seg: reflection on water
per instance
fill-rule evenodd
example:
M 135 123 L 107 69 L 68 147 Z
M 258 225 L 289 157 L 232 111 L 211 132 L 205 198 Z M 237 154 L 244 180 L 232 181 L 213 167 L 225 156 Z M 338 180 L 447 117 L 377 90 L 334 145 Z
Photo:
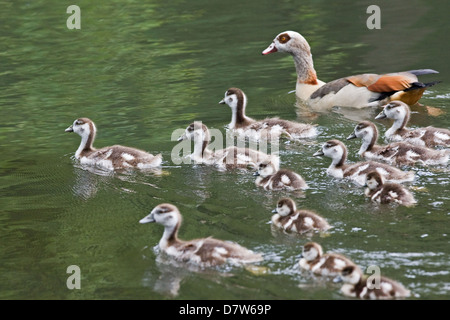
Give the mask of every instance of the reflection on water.
M 81 164 L 72 156 L 72 160 L 74 163 L 74 170 L 75 182 L 72 189 L 75 196 L 80 197 L 85 200 L 95 196 L 98 190 L 100 184 L 111 183 L 111 180 L 116 178 L 129 183 L 135 183 L 144 184 L 153 188 L 158 188 L 157 185 L 147 182 L 139 180 L 135 170 L 129 170 L 113 171 L 100 167 Z M 148 169 L 139 170 L 140 175 L 150 175 L 159 176 L 167 174 L 160 168 L 150 168 Z M 126 191 L 128 190 L 123 188 L 121 189 Z M 132 192 L 133 191 L 129 190 L 127 191 Z
M 153 249 L 154 254 L 149 257 L 144 255 L 144 259 L 154 259 L 158 271 L 156 274 L 153 269 L 145 272 L 142 278 L 142 282 L 143 286 L 151 288 L 156 292 L 165 296 L 177 297 L 179 293 L 183 279 L 191 277 L 195 274 L 195 276 L 206 278 L 220 283 L 220 279 L 226 277 L 234 277 L 233 270 L 236 271 L 237 268 L 243 268 L 248 269 L 248 266 L 237 266 L 225 265 L 209 268 L 201 268 L 193 264 L 178 261 L 160 251 L 157 245 Z M 144 252 L 149 251 L 148 248 L 144 248 Z
M 97 193 L 98 189 L 98 178 L 94 174 L 98 174 L 104 176 L 108 176 L 112 174 L 107 175 L 103 172 L 97 172 L 92 168 L 88 168 L 91 170 L 85 170 L 83 167 L 78 169 L 74 169 L 75 178 L 75 182 L 73 186 L 73 192 L 76 197 L 80 197 L 85 200 L 86 200 L 92 197 Z

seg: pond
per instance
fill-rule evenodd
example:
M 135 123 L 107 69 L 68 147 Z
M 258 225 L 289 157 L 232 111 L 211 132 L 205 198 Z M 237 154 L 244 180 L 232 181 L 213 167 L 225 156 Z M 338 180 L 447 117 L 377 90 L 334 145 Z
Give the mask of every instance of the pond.
M 1 63 L 0 67 L 1 143 L 0 174 L 0 299 L 313 299 L 348 299 L 339 292 L 340 285 L 302 272 L 297 265 L 304 243 L 311 241 L 319 242 L 325 250 L 344 254 L 366 270 L 371 264 L 379 267 L 383 275 L 399 281 L 414 293 L 410 299 L 448 299 L 450 291 L 449 262 L 449 202 L 450 181 L 448 167 L 406 167 L 416 173 L 417 179 L 408 185 L 419 203 L 413 208 L 374 205 L 365 197 L 363 188 L 325 174 L 331 159 L 311 156 L 329 138 L 346 141 L 350 162 L 358 161 L 359 140 L 345 140 L 360 118 L 374 121 L 382 134 L 391 125 L 389 120 L 372 120 L 380 110 L 337 110 L 319 113 L 299 107 L 294 94 L 296 74 L 291 56 L 279 53 L 262 57 L 261 53 L 281 31 L 294 30 L 302 33 L 310 43 L 319 79 L 327 81 L 358 73 L 383 73 L 425 68 L 435 69 L 441 73 L 423 76 L 424 81 L 443 81 L 427 90 L 412 112 L 411 127 L 429 126 L 449 128 L 450 71 L 448 60 L 449 2 L 403 1 L 381 4 L 381 29 L 369 30 L 366 25 L 368 1 L 222 1 L 77 1 L 81 11 L 81 30 L 67 29 L 67 5 L 58 0 L 3 2 L 0 14 Z M 259 120 L 268 116 L 317 124 L 320 135 L 304 143 L 283 141 L 280 147 L 281 166 L 299 172 L 311 187 L 301 194 L 265 191 L 255 186 L 253 172 L 223 172 L 203 165 L 175 164 L 170 155 L 178 142 L 171 139 L 173 132 L 197 120 L 224 133 L 232 115 L 229 106 L 218 104 L 228 87 L 240 87 L 248 97 L 247 115 Z M 175 204 L 184 216 L 179 238 L 190 239 L 210 236 L 235 242 L 265 255 L 258 268 L 222 268 L 196 272 L 162 258 L 155 250 L 164 228 L 155 224 L 138 224 L 155 206 L 163 202 Z M 78 117 L 87 117 L 95 121 L 98 131 L 95 147 L 121 144 L 163 154 L 162 173 L 136 172 L 107 173 L 82 167 L 73 157 L 80 142 L 78 135 L 63 132 Z M 333 227 L 327 234 L 296 236 L 272 230 L 270 215 L 279 198 L 291 196 L 300 208 L 312 210 L 326 218 Z M 67 289 L 68 266 L 77 265 L 81 273 L 81 289 Z

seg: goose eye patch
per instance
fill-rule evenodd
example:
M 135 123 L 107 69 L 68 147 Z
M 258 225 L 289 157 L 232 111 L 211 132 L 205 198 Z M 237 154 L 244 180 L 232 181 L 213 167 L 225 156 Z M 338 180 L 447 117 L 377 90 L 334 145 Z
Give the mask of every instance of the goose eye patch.
M 291 39 L 289 35 L 287 34 L 283 34 L 278 37 L 278 41 L 283 44 L 288 42 Z
M 169 211 L 171 211 L 167 208 L 161 208 L 155 212 L 159 214 L 161 213 L 165 213 Z

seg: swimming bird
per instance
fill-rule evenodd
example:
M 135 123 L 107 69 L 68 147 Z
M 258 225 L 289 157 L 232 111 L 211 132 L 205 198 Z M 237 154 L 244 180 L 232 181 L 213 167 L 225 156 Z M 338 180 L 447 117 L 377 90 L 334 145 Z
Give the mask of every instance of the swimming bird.
M 337 278 L 335 282 L 344 282 L 344 285 L 341 287 L 341 291 L 345 296 L 363 299 L 384 299 L 405 298 L 410 296 L 411 294 L 410 290 L 406 289 L 403 285 L 387 277 L 381 276 L 377 279 L 375 278 L 372 282 L 369 277 L 365 276 L 362 271 L 358 266 L 347 266 L 342 270 L 341 275 Z
M 268 161 L 273 163 L 278 170 L 279 164 L 279 159 L 278 155 L 272 154 L 267 154 L 263 152 L 249 148 L 242 148 L 234 146 L 231 146 L 224 149 L 210 150 L 208 147 L 211 137 L 208 127 L 199 121 L 195 121 L 186 128 L 184 134 L 178 138 L 178 141 L 190 140 L 194 141 L 194 150 L 190 157 L 198 163 L 203 163 L 209 165 L 213 165 L 224 170 L 257 168 L 259 163 L 263 161 Z
M 354 262 L 345 256 L 337 253 L 329 253 L 323 254 L 323 250 L 321 245 L 315 242 L 307 242 L 303 247 L 302 253 L 301 257 L 299 261 L 299 265 L 302 269 L 310 271 L 317 275 L 326 276 L 338 276 L 344 268 L 350 266 L 355 266 Z
M 264 259 L 262 255 L 246 248 L 236 243 L 216 239 L 209 237 L 185 241 L 178 238 L 178 231 L 181 225 L 182 217 L 177 207 L 171 204 L 163 203 L 156 206 L 151 213 L 139 221 L 142 224 L 155 222 L 164 226 L 164 233 L 158 244 L 160 250 L 176 260 L 202 267 L 211 267 L 221 265 L 227 263 L 240 265 L 242 264 L 258 262 Z
M 325 219 L 314 212 L 303 209 L 298 211 L 294 201 L 289 198 L 283 198 L 278 201 L 277 206 L 272 212 L 274 214 L 271 219 L 273 225 L 286 231 L 300 233 L 304 233 L 316 230 L 321 231 L 325 231 L 331 228 L 331 227 Z
M 299 174 L 287 169 L 277 169 L 277 165 L 269 161 L 261 161 L 258 167 L 258 171 L 253 174 L 258 177 L 255 182 L 256 185 L 262 187 L 266 190 L 288 190 L 290 191 L 302 189 L 307 189 L 308 186 L 304 179 Z
M 374 171 L 367 174 L 366 179 L 366 186 L 365 195 L 371 199 L 374 202 L 382 204 L 395 203 L 406 206 L 411 206 L 416 204 L 417 202 L 411 192 L 407 188 L 402 185 L 397 183 L 387 182 L 385 183 L 381 175 L 378 172 Z
M 155 156 L 142 150 L 134 148 L 119 145 L 115 145 L 98 149 L 94 148 L 93 144 L 96 134 L 96 127 L 93 121 L 87 118 L 79 118 L 74 121 L 72 125 L 65 129 L 65 132 L 74 132 L 81 136 L 81 142 L 79 147 L 75 153 L 75 158 L 79 160 L 81 164 L 96 166 L 109 170 L 113 170 L 133 168 L 144 169 L 154 168 L 160 166 L 162 162 L 162 158 L 161 153 Z
M 443 165 L 448 163 L 450 152 L 450 150 L 436 150 L 403 142 L 394 142 L 387 145 L 377 145 L 378 135 L 377 127 L 371 121 L 364 121 L 357 124 L 352 134 L 347 137 L 347 140 L 357 138 L 362 139 L 362 144 L 358 152 L 359 155 L 365 159 L 372 160 L 382 161 L 392 165 L 409 165 L 413 166 L 417 163 L 424 165 Z
M 247 136 L 256 140 L 261 139 L 272 139 L 284 136 L 291 140 L 295 140 L 307 138 L 315 138 L 318 134 L 316 126 L 311 124 L 307 124 L 275 118 L 267 118 L 263 120 L 256 120 L 246 116 L 245 111 L 247 104 L 247 98 L 244 92 L 238 88 L 230 88 L 225 93 L 225 97 L 218 103 L 222 104 L 226 104 L 232 109 L 232 119 L 228 127 L 230 129 L 235 131 L 241 135 Z
M 413 181 L 415 176 L 413 171 L 406 172 L 385 163 L 370 161 L 357 162 L 352 164 L 347 164 L 347 148 L 341 141 L 333 139 L 323 144 L 322 148 L 312 155 L 315 156 L 325 156 L 332 159 L 332 163 L 327 169 L 327 174 L 340 179 L 345 178 L 350 179 L 361 186 L 365 185 L 366 176 L 369 172 L 376 171 L 380 173 L 387 181 L 395 182 L 399 183 Z
M 335 106 L 359 108 L 373 106 L 380 106 L 392 100 L 400 100 L 410 105 L 415 104 L 421 97 L 426 88 L 438 83 L 434 82 L 425 83 L 419 82 L 417 76 L 422 75 L 439 73 L 431 69 L 425 69 L 383 74 L 362 74 L 345 77 L 326 83 L 318 79 L 314 66 L 310 46 L 305 38 L 297 32 L 291 31 L 286 31 L 277 35 L 270 46 L 261 53 L 265 55 L 275 52 L 285 52 L 291 54 L 293 57 L 297 73 L 296 95 L 302 100 L 307 102 L 310 106 L 316 109 L 326 110 Z
M 384 106 L 382 111 L 374 119 L 393 119 L 394 121 L 392 125 L 385 133 L 385 138 L 390 141 L 396 142 L 401 141 L 421 146 L 429 147 L 431 148 L 439 146 L 446 147 L 446 148 L 450 147 L 450 130 L 443 128 L 436 128 L 431 126 L 419 128 L 407 128 L 406 126 L 409 122 L 411 110 L 409 106 L 401 101 L 393 101 Z

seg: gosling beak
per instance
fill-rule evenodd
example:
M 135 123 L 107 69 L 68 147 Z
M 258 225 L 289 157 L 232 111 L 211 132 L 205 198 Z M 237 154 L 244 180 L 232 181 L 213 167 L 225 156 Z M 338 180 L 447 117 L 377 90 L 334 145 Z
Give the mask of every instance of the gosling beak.
M 357 138 L 357 135 L 356 137 L 355 132 L 353 132 L 353 133 L 349 135 L 346 139 L 348 140 L 352 139 Z
M 139 223 L 143 224 L 148 223 L 154 223 L 155 221 L 153 214 L 154 213 L 150 213 L 150 214 L 140 220 Z
M 69 126 L 69 127 L 65 129 L 65 132 L 73 132 L 73 125 Z
M 178 142 L 182 141 L 186 139 L 186 134 L 184 134 L 180 136 L 177 140 Z
M 276 47 L 274 42 L 272 42 L 272 44 L 263 51 L 262 50 L 262 55 L 266 55 L 274 52 L 276 52 L 279 50 Z
M 384 114 L 384 110 L 380 112 L 375 118 L 376 119 L 383 119 L 387 117 L 385 113 Z
M 323 156 L 324 154 L 322 150 L 319 150 L 312 155 L 314 156 Z

